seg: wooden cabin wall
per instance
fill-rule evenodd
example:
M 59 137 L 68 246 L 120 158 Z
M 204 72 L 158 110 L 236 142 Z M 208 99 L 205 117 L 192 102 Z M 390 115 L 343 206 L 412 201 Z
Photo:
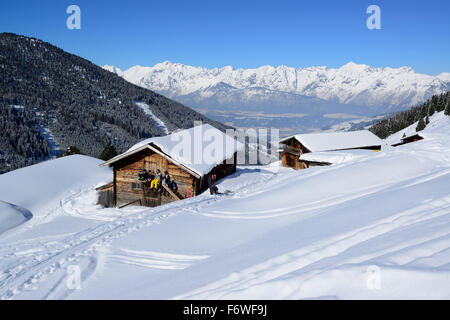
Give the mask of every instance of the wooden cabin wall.
M 175 200 L 172 196 L 159 195 L 154 192 L 150 192 L 143 187 L 141 182 L 137 180 L 138 174 L 141 169 L 156 172 L 158 168 L 163 175 L 167 170 L 172 180 L 177 183 L 178 189 L 178 194 L 184 199 L 187 194 L 191 195 L 191 189 L 193 195 L 198 194 L 198 183 L 197 179 L 184 170 L 169 161 L 160 155 L 148 149 L 138 153 L 119 161 L 114 167 L 115 185 L 116 198 L 117 200 L 116 205 L 120 206 L 140 199 L 142 204 L 148 206 L 155 206 L 171 202 Z M 139 184 L 143 189 L 133 189 L 133 183 L 135 187 Z
M 309 167 L 308 163 L 297 159 L 297 160 L 294 161 L 294 165 L 292 167 L 297 170 L 304 169 L 308 168 Z
M 322 162 L 306 161 L 302 160 L 297 156 L 285 153 L 283 153 L 282 156 L 282 165 L 286 167 L 290 167 L 296 169 L 296 170 L 309 168 L 315 166 L 326 166 L 331 164 L 326 162 Z
M 300 169 L 304 169 L 309 167 L 307 162 L 306 162 L 299 160 L 299 156 L 283 152 L 281 156 L 282 158 L 282 166 L 293 168 L 297 170 Z
M 137 179 L 139 171 L 145 167 L 145 157 L 150 154 L 146 151 L 135 154 L 116 163 L 114 167 L 115 184 L 116 200 L 116 205 L 119 206 L 129 203 L 133 201 L 138 200 L 144 201 L 143 189 L 133 189 L 133 183 L 138 185 L 139 181 Z
M 106 208 L 113 207 L 115 206 L 114 189 L 113 187 L 109 187 L 111 188 L 106 188 L 99 191 L 98 194 L 98 200 L 97 204 L 101 205 Z
M 227 176 L 236 172 L 237 162 L 237 152 L 235 152 L 233 156 L 225 160 L 220 164 L 213 168 L 209 173 L 210 174 L 215 174 L 216 176 L 216 181 L 217 181 Z M 209 188 L 208 184 L 207 175 L 205 175 L 202 179 L 200 184 L 199 187 L 199 193 L 203 192 L 204 191 Z
M 182 169 L 176 165 L 172 163 L 168 163 L 167 170 L 171 179 L 171 180 L 175 181 L 178 187 L 178 194 L 185 198 L 189 196 L 190 198 L 192 190 L 192 196 L 198 195 L 198 188 L 197 181 L 198 179 L 194 177 L 186 171 Z M 171 202 L 173 198 L 171 196 L 169 202 Z M 164 171 L 161 172 L 164 173 Z
M 290 166 L 288 164 L 289 159 L 288 158 L 288 154 L 284 153 L 282 153 L 281 156 L 281 160 L 282 166 L 286 167 Z
M 308 168 L 311 166 L 315 166 L 330 165 L 327 163 L 323 163 L 307 161 L 301 161 L 300 156 L 304 153 L 309 153 L 310 151 L 306 148 L 298 141 L 294 137 L 283 143 L 288 147 L 285 147 L 281 154 L 281 160 L 282 166 L 289 167 L 296 169 L 303 169 Z M 357 149 L 374 150 L 380 150 L 382 146 L 378 145 L 379 146 L 372 146 L 360 147 L 344 149 L 339 150 L 353 150 Z M 296 149 L 293 152 L 292 148 Z M 338 150 L 331 150 L 334 151 L 340 151 Z
M 281 160 L 282 166 L 289 167 L 296 169 L 303 169 L 308 167 L 307 163 L 300 160 L 299 161 L 299 157 L 304 153 L 311 152 L 306 148 L 298 141 L 293 137 L 285 142 L 284 152 L 281 153 Z

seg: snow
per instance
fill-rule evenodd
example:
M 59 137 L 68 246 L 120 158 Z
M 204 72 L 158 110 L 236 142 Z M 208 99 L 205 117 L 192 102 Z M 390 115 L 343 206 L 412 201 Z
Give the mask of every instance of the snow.
M 376 136 L 368 130 L 360 130 L 358 131 L 322 133 L 300 134 L 285 138 L 281 142 L 285 141 L 293 137 L 312 152 L 316 152 L 336 150 L 382 145 L 382 141 Z
M 107 168 L 97 168 L 103 161 L 93 158 L 80 155 L 74 155 L 53 160 L 45 161 L 37 164 L 0 175 L 0 200 L 2 200 L 27 209 L 33 214 L 33 223 L 38 221 L 47 220 L 57 214 L 57 210 L 61 204 L 61 199 L 70 194 L 82 193 L 85 189 L 93 189 L 97 185 L 108 182 L 112 179 L 111 169 Z
M 104 65 L 103 68 L 106 70 L 116 74 L 119 76 L 123 76 L 123 71 L 119 68 L 117 68 L 113 66 L 108 65 Z
M 28 179 L 34 184 L 33 192 L 23 189 L 25 168 L 0 176 L 1 198 L 7 202 L 30 208 L 37 212 L 48 203 L 59 203 L 59 215 L 27 229 L 18 227 L 0 235 L 0 298 L 7 299 L 450 299 L 450 195 L 448 189 L 450 179 L 450 118 L 437 113 L 424 131 L 426 139 L 398 147 L 387 147 L 378 152 L 335 152 L 352 155 L 344 161 L 328 166 L 297 170 L 280 167 L 278 162 L 266 166 L 238 167 L 238 172 L 218 182 L 219 190 L 234 190 L 230 195 L 212 196 L 207 192 L 195 197 L 154 208 L 132 207 L 108 210 L 99 208 L 91 198 L 93 181 L 111 178 L 111 172 L 98 167 L 98 160 L 83 157 L 53 160 L 35 172 L 37 179 Z M 74 181 L 61 194 L 49 168 L 61 166 L 60 160 L 68 163 L 81 180 L 88 179 L 79 169 L 85 167 L 94 178 L 83 183 Z M 67 286 L 68 270 L 73 267 L 80 268 L 81 284 L 79 290 Z M 24 196 L 6 191 L 19 188 Z M 79 210 L 80 215 L 73 215 L 67 208 Z M 111 211 L 107 220 L 96 219 Z M 3 182 L 4 176 L 8 176 L 8 188 Z
M 403 136 L 407 137 L 419 134 L 420 136 L 425 138 L 430 137 L 432 138 L 435 133 L 440 134 L 443 132 L 448 134 L 450 129 L 448 126 L 448 119 L 449 117 L 445 115 L 443 111 L 437 112 L 430 117 L 430 122 L 424 130 L 417 132 L 416 129 L 418 122 L 416 122 L 408 127 L 395 133 L 387 138 L 386 142 L 390 145 L 401 142 Z
M 238 127 L 276 127 L 281 129 L 283 136 L 298 132 L 302 133 L 320 131 L 328 128 L 333 131 L 363 128 L 357 125 L 366 119 L 384 115 L 403 110 L 422 103 L 433 96 L 450 90 L 450 79 L 447 73 L 431 75 L 417 73 L 409 67 L 393 68 L 388 67 L 377 68 L 350 62 L 338 68 L 319 66 L 296 68 L 285 66 L 265 66 L 249 69 L 241 69 L 228 66 L 220 68 L 210 68 L 198 67 L 165 61 L 149 67 L 135 66 L 123 71 L 117 70 L 110 66 L 103 66 L 134 84 L 161 94 L 193 108 L 212 119 Z M 276 116 L 263 118 L 241 114 L 255 112 L 255 110 L 269 114 L 305 114 L 305 117 L 283 119 Z M 346 115 L 352 118 L 340 118 Z
M 1 234 L 22 224 L 32 218 L 32 214 L 27 210 L 11 204 L 1 201 L 0 202 L 0 234 Z
M 374 151 L 368 150 L 347 150 L 345 151 L 321 152 L 315 152 L 305 153 L 300 156 L 300 159 L 303 160 L 317 162 L 324 162 L 332 164 L 336 164 L 345 162 L 358 160 L 365 159 L 373 155 Z
M 437 77 L 443 81 L 448 82 L 450 82 L 450 73 L 446 72 L 439 74 Z
M 135 104 L 144 111 L 145 114 L 155 122 L 157 128 L 164 132 L 166 135 L 169 134 L 169 131 L 165 124 L 161 119 L 154 115 L 149 105 L 142 102 L 136 102 Z
M 255 88 L 264 88 L 269 96 L 275 93 L 287 93 L 317 98 L 332 102 L 337 101 L 344 104 L 354 104 L 366 106 L 370 108 L 381 108 L 388 109 L 393 106 L 403 108 L 421 103 L 434 94 L 438 94 L 450 90 L 450 80 L 449 73 L 443 73 L 437 76 L 415 73 L 410 67 L 392 68 L 373 68 L 367 65 L 350 62 L 338 68 L 331 68 L 324 66 L 307 67 L 298 69 L 286 66 L 264 66 L 252 69 L 235 69 L 231 66 L 209 69 L 165 61 L 151 67 L 135 66 L 123 71 L 110 66 L 103 66 L 108 70 L 114 72 L 128 81 L 142 87 L 156 91 L 173 98 L 191 95 L 195 95 L 200 101 L 208 96 L 208 89 L 221 84 L 248 91 L 248 94 L 239 97 L 244 97 L 258 105 L 258 100 L 253 101 L 251 91 Z
M 149 138 L 138 143 L 131 147 L 125 154 L 130 153 L 141 147 L 149 144 L 153 144 L 159 147 L 163 152 L 190 169 L 202 176 L 210 172 L 215 166 L 232 157 L 234 153 L 242 149 L 243 145 L 230 136 L 208 124 L 200 124 L 192 128 L 179 131 L 166 136 Z M 119 155 L 106 163 L 113 162 L 123 155 Z

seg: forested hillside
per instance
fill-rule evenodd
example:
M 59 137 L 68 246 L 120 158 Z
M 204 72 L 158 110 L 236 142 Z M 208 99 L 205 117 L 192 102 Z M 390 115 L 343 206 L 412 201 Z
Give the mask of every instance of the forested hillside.
M 378 122 L 369 129 L 371 131 L 379 137 L 383 139 L 394 133 L 399 131 L 409 126 L 418 121 L 419 123 L 417 130 L 419 131 L 424 129 L 428 122 L 428 118 L 436 112 L 440 112 L 446 109 L 446 114 L 449 114 L 450 104 L 450 91 L 447 92 L 440 95 L 435 95 L 424 103 L 407 110 L 397 113 L 386 119 L 384 119 Z
M 38 127 L 39 125 L 33 112 L 24 108 L 17 108 L 0 102 L 0 166 L 0 173 L 16 169 L 25 165 L 29 165 L 40 159 L 46 158 L 50 151 L 50 147 L 48 143 L 41 134 Z
M 98 157 L 106 146 L 112 145 L 121 153 L 141 139 L 165 134 L 152 118 L 146 115 L 135 103 L 142 102 L 148 105 L 152 113 L 163 122 L 169 131 L 191 127 L 194 121 L 200 120 L 211 124 L 220 129 L 225 129 L 224 125 L 211 120 L 187 107 L 152 91 L 136 86 L 80 57 L 68 53 L 48 43 L 35 39 L 9 33 L 1 33 L 0 38 L 0 122 L 5 129 L 0 134 L 0 173 L 5 172 L 34 163 L 48 156 L 50 151 L 48 144 L 41 134 L 42 128 L 48 129 L 62 150 L 75 145 L 83 154 Z

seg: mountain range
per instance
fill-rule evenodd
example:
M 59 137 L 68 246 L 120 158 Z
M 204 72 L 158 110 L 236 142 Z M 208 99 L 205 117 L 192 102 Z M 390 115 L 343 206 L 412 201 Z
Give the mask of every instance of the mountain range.
M 325 66 L 301 68 L 298 69 L 286 66 L 264 66 L 253 69 L 235 69 L 230 66 L 210 69 L 165 61 L 151 67 L 135 66 L 124 71 L 114 66 L 105 65 L 104 68 L 139 86 L 153 90 L 181 102 L 218 120 L 239 126 L 266 125 L 302 127 L 309 129 L 318 127 L 322 129 L 328 125 L 335 124 L 340 121 L 364 117 L 371 117 L 402 110 L 423 102 L 432 96 L 450 90 L 450 73 L 442 73 L 436 76 L 417 73 L 410 67 L 390 68 L 374 68 L 367 65 L 350 62 L 339 68 L 330 68 Z

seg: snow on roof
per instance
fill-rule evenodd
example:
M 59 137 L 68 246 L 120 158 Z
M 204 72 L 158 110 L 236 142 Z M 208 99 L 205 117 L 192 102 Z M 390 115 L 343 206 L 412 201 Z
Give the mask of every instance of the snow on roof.
M 232 157 L 234 153 L 242 149 L 243 145 L 232 137 L 228 135 L 208 124 L 202 124 L 192 128 L 176 132 L 166 136 L 149 138 L 138 143 L 133 146 L 123 154 L 119 155 L 101 165 L 109 165 L 127 156 L 135 153 L 147 147 L 156 146 L 165 154 L 178 163 L 184 166 L 200 176 L 204 175 L 211 171 L 215 166 Z
M 322 133 L 299 134 L 282 139 L 279 143 L 282 143 L 292 138 L 294 138 L 300 142 L 305 147 L 312 152 L 328 151 L 348 149 L 373 146 L 382 146 L 382 140 L 368 130 L 361 130 L 359 131 L 340 132 Z
M 324 152 L 315 152 L 305 153 L 300 156 L 300 160 L 325 163 L 336 164 L 358 159 L 369 156 L 374 152 L 371 150 L 340 150 L 342 151 Z

